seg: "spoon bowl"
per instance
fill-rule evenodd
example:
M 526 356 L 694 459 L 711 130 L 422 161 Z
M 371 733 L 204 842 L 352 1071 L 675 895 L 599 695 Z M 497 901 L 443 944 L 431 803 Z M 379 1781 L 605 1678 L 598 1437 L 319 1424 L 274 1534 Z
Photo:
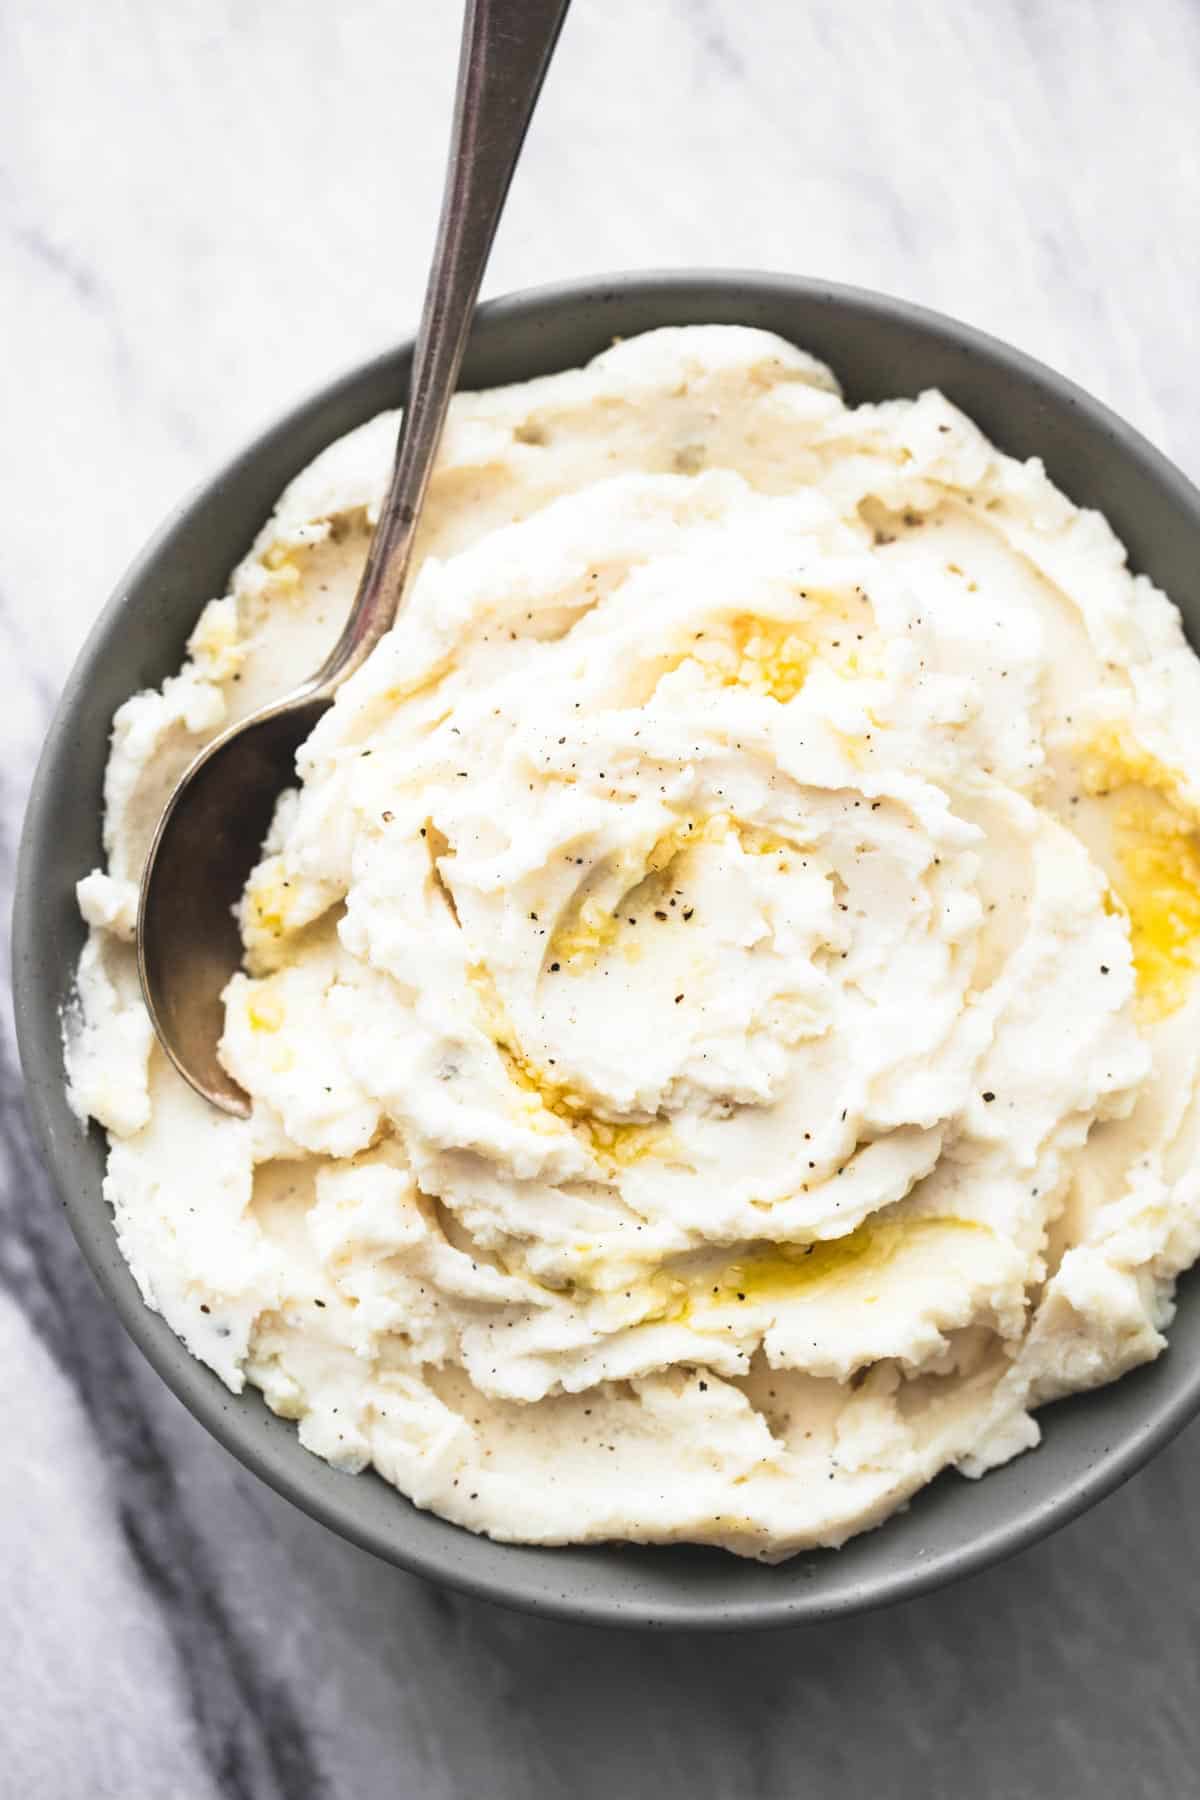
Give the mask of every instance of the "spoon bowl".
M 169 800 L 154 835 L 140 892 L 137 943 L 141 987 L 156 1033 L 178 1071 L 214 1105 L 242 1117 L 250 1114 L 249 1098 L 221 1065 L 217 1049 L 224 1026 L 223 992 L 243 953 L 235 909 L 267 833 L 279 793 L 294 781 L 296 753 L 332 700 L 320 690 L 307 699 L 303 690 L 231 727 L 207 746 L 188 768 Z

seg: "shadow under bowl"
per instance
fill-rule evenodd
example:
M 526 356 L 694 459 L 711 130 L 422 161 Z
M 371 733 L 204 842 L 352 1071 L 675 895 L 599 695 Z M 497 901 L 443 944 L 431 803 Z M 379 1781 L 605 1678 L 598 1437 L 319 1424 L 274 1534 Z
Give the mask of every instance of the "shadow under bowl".
M 948 1471 L 888 1524 L 834 1552 L 813 1552 L 771 1568 L 698 1547 L 522 1547 L 492 1543 L 419 1510 L 374 1474 L 344 1476 L 301 1448 L 294 1425 L 271 1414 L 255 1389 L 234 1397 L 143 1303 L 118 1248 L 102 1188 L 106 1140 L 95 1126 L 84 1136 L 66 1104 L 60 1019 L 84 936 L 73 895 L 76 880 L 101 861 L 101 791 L 113 712 L 128 695 L 175 672 L 202 604 L 221 592 L 286 484 L 334 439 L 405 397 L 411 345 L 355 369 L 291 411 L 180 508 L 137 559 L 96 623 L 65 686 L 33 784 L 20 851 L 13 933 L 15 1015 L 34 1124 L 85 1258 L 133 1338 L 177 1396 L 237 1458 L 285 1496 L 347 1539 L 404 1568 L 494 1601 L 577 1620 L 632 1626 L 747 1628 L 810 1621 L 898 1601 L 995 1562 L 1064 1524 L 1113 1489 L 1170 1440 L 1200 1407 L 1200 1312 L 1186 1276 L 1167 1354 L 1112 1386 L 1043 1411 L 1044 1444 L 975 1484 Z M 1012 456 L 1041 456 L 1053 480 L 1079 504 L 1102 510 L 1128 548 L 1132 567 L 1147 574 L 1179 604 L 1192 643 L 1200 643 L 1200 494 L 1136 432 L 1072 384 L 1002 343 L 942 316 L 869 292 L 778 275 L 697 272 L 633 274 L 520 293 L 480 308 L 462 376 L 465 388 L 509 383 L 579 365 L 619 337 L 669 324 L 736 323 L 771 329 L 830 363 L 852 401 L 910 396 L 936 385 Z

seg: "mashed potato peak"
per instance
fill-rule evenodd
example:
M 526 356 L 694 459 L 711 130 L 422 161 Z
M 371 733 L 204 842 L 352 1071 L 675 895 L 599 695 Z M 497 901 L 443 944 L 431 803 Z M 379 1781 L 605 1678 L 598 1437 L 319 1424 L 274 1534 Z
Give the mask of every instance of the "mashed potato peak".
M 158 807 L 199 743 L 318 663 L 351 599 L 385 477 L 395 420 L 379 419 L 334 446 L 291 486 L 230 588 L 200 619 L 182 672 L 118 712 L 106 790 L 106 869 L 80 884 L 90 934 L 68 1057 L 75 1107 L 110 1131 L 108 1190 L 122 1247 L 148 1301 L 234 1389 L 253 1381 L 313 1451 L 350 1470 L 372 1464 L 422 1506 L 505 1540 L 703 1540 L 773 1560 L 876 1524 L 948 1464 L 975 1475 L 1036 1442 L 1039 1402 L 1113 1377 L 1161 1351 L 1175 1276 L 1198 1253 L 1195 1136 L 1200 764 L 1190 744 L 1200 673 L 1166 598 L 1130 573 L 1106 524 L 994 449 L 941 395 L 848 409 L 824 367 L 768 334 L 717 327 L 659 331 L 612 348 L 585 369 L 454 402 L 404 614 L 306 743 L 240 910 L 246 963 L 227 988 L 223 1061 L 255 1100 L 249 1123 L 215 1114 L 183 1086 L 150 1039 L 130 950 L 135 884 Z

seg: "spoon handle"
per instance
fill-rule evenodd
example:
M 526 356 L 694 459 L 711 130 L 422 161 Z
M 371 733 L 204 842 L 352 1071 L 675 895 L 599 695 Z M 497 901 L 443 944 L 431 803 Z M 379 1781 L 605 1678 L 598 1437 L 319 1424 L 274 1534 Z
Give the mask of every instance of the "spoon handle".
M 482 277 L 524 138 L 570 0 L 467 0 L 443 203 L 390 484 L 350 616 L 338 642 L 313 681 L 314 693 L 330 692 L 358 667 L 395 619 L 405 581 L 414 532 L 459 371 Z

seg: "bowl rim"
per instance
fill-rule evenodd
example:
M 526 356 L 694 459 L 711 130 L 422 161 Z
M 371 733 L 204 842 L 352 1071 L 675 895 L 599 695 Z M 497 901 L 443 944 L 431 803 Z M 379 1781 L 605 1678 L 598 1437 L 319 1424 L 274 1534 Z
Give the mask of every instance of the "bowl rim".
M 179 527 L 265 454 L 270 444 L 359 385 L 382 379 L 411 348 L 411 340 L 347 368 L 273 419 L 174 508 L 130 564 L 82 642 L 55 709 L 32 780 L 18 852 L 12 923 L 12 983 L 17 1039 L 35 1136 L 84 1258 L 125 1329 L 170 1389 L 231 1454 L 299 1508 L 350 1542 L 412 1573 L 490 1601 L 551 1617 L 605 1625 L 705 1629 L 768 1628 L 835 1617 L 896 1604 L 1001 1561 L 1069 1522 L 1122 1484 L 1200 1412 L 1200 1363 L 1124 1435 L 1117 1446 L 1048 1498 L 1002 1518 L 965 1543 L 828 1597 L 815 1584 L 788 1584 L 766 1598 L 674 1601 L 660 1594 L 652 1600 L 571 1592 L 570 1561 L 583 1547 L 567 1546 L 549 1552 L 561 1565 L 561 1580 L 532 1584 L 520 1571 L 528 1547 L 479 1538 L 439 1520 L 446 1530 L 484 1548 L 460 1567 L 454 1556 L 363 1525 L 317 1472 L 327 1467 L 301 1448 L 292 1423 L 284 1421 L 296 1455 L 265 1456 L 241 1403 L 141 1299 L 121 1258 L 102 1254 L 98 1234 L 82 1216 L 82 1200 L 71 1177 L 69 1134 L 79 1144 L 83 1134 L 66 1107 L 61 1078 L 62 1030 L 57 1008 L 44 999 L 44 895 L 39 878 L 54 825 L 56 798 L 76 716 L 94 666 L 118 631 L 130 595 L 150 573 Z M 600 301 L 645 296 L 669 319 L 671 303 L 706 289 L 813 303 L 930 334 L 1054 397 L 1141 466 L 1155 485 L 1200 528 L 1200 494 L 1174 464 L 1108 407 L 1036 359 L 981 330 L 928 308 L 869 289 L 787 274 L 700 267 L 591 276 L 519 290 L 489 301 L 478 309 L 476 331 Z M 399 1525 L 410 1516 L 430 1518 L 393 1490 Z M 591 1555 L 629 1554 L 625 1546 L 587 1546 Z M 105 1209 L 101 1223 L 115 1247 L 112 1213 Z

